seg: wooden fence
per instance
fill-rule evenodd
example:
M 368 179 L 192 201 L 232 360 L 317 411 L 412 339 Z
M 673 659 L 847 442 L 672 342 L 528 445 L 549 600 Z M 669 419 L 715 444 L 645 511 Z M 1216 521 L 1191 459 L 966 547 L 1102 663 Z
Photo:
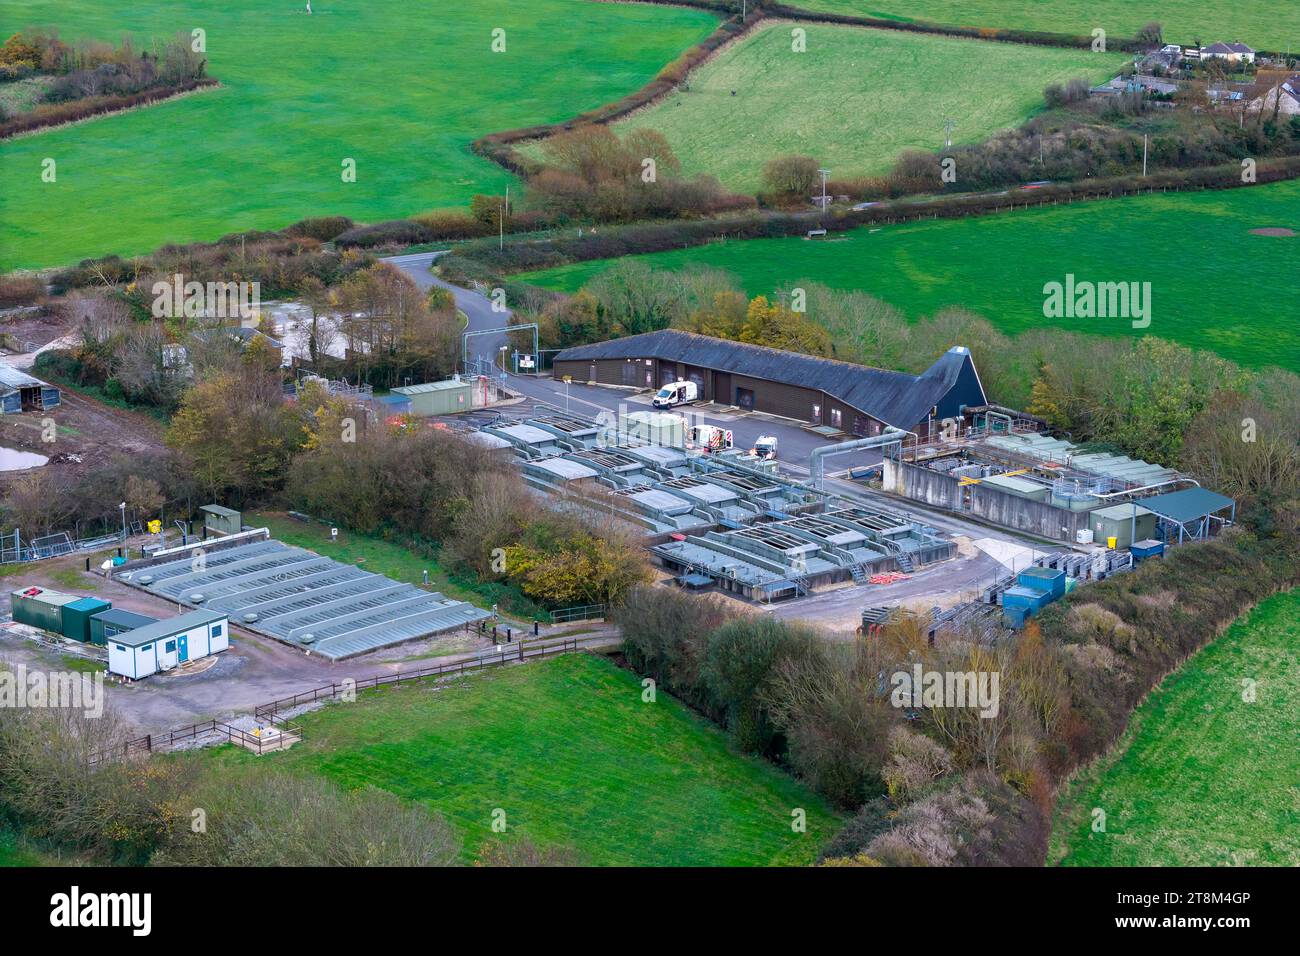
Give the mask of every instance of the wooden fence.
M 353 681 L 336 682 L 256 706 L 254 719 L 274 726 L 275 734 L 252 733 L 218 720 L 208 720 L 177 729 L 130 739 L 112 748 L 92 754 L 89 761 L 93 766 L 105 760 L 119 759 L 173 749 L 178 743 L 195 739 L 204 734 L 217 733 L 259 755 L 285 748 L 305 738 L 302 730 L 281 713 L 317 701 L 334 699 L 346 694 L 435 677 L 461 675 L 517 662 L 576 652 L 585 644 L 608 639 L 603 636 L 595 635 L 554 641 L 523 642 L 472 658 Z

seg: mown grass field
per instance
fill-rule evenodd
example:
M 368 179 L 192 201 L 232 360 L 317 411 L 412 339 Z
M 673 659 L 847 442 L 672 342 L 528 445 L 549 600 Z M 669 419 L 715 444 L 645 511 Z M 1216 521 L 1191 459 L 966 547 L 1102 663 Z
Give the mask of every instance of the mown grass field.
M 509 174 L 470 152 L 470 141 L 489 132 L 564 118 L 628 94 L 712 30 L 718 19 L 705 11 L 662 6 L 594 3 L 587 0 L 463 0 L 446 9 L 391 0 L 318 0 L 310 17 L 300 0 L 269 6 L 259 0 L 232 0 L 218 4 L 189 0 L 0 0 L 0 20 L 7 34 L 28 26 L 55 25 L 64 40 L 164 37 L 198 28 L 205 30 L 210 72 L 224 88 L 7 142 L 0 151 L 0 270 L 63 264 L 88 256 L 146 252 L 164 243 L 209 239 L 240 230 L 282 227 L 306 215 L 339 214 L 370 222 L 468 202 L 474 192 L 500 191 Z M 42 160 L 56 160 L 57 182 L 41 182 Z M 506 52 L 492 53 L 492 30 L 505 29 Z M 342 160 L 356 161 L 356 183 L 342 182 Z
M 728 242 L 643 257 L 654 268 L 678 269 L 694 263 L 726 269 L 753 295 L 812 281 L 841 289 L 860 289 L 894 304 L 914 318 L 948 307 L 966 307 L 1011 333 L 1047 326 L 1108 335 L 1155 335 L 1219 354 L 1250 367 L 1277 365 L 1300 372 L 1300 321 L 1295 304 L 1300 291 L 1300 273 L 1291 266 L 1300 247 L 1300 238 L 1253 235 L 1256 228 L 1281 227 L 1300 232 L 1300 181 L 1223 191 L 1157 194 L 949 220 L 935 220 L 860 229 L 822 242 L 797 238 Z M 1064 282 L 1067 272 L 1090 282 L 1151 282 L 1152 319 L 1148 329 L 1134 329 L 1127 319 L 1048 319 L 1043 316 L 1044 283 Z M 551 288 L 573 291 L 612 263 L 593 260 L 517 277 Z
M 688 173 L 713 173 L 727 186 L 749 194 L 760 188 L 763 162 L 779 155 L 813 155 L 838 178 L 885 172 L 904 148 L 937 149 L 944 145 L 945 117 L 954 118 L 954 143 L 980 142 L 997 129 L 1018 125 L 1043 105 L 1042 91 L 1046 85 L 1083 76 L 1095 84 L 1111 76 L 1124 60 L 1121 56 L 838 26 L 805 23 L 807 52 L 792 52 L 792 23 L 763 26 L 709 61 L 690 76 L 688 90 L 678 92 L 616 125 L 619 130 L 647 127 L 663 132 Z
M 907 21 L 923 21 L 951 25 L 1032 30 L 1087 36 L 1098 26 L 1112 36 L 1132 37 L 1146 22 L 1161 22 L 1166 41 L 1191 45 L 1197 38 L 1206 43 L 1241 40 L 1260 49 L 1284 51 L 1295 48 L 1300 40 L 1300 7 L 1263 0 L 1236 0 L 1230 4 L 1216 0 L 1162 0 L 1157 4 L 1136 4 L 1122 0 L 1037 0 L 1027 3 L 1022 0 L 792 0 L 791 5 L 811 10 Z
M 299 717 L 307 740 L 288 752 L 257 758 L 227 747 L 194 758 L 216 762 L 239 761 L 301 773 L 320 774 L 348 789 L 371 784 L 445 814 L 463 836 L 466 861 L 473 860 L 484 841 L 501 838 L 490 829 L 494 809 L 505 811 L 506 837 L 527 837 L 539 845 L 571 847 L 583 863 L 594 865 L 794 865 L 811 863 L 840 821 L 817 797 L 770 765 L 731 750 L 725 734 L 661 692 L 656 703 L 643 703 L 640 681 L 603 658 L 580 653 L 436 684 L 405 685 L 360 695 L 356 703 L 335 705 Z M 807 811 L 807 833 L 793 833 L 791 813 L 796 807 Z
M 1055 824 L 1050 858 L 1065 865 L 1114 866 L 1300 865 L 1300 746 L 1300 588 L 1268 599 L 1162 683 L 1136 712 L 1115 754 L 1084 772 L 1065 794 Z M 1105 811 L 1105 833 L 1092 832 L 1093 808 Z M 1256 681 L 1254 703 L 1243 700 L 1244 680 Z

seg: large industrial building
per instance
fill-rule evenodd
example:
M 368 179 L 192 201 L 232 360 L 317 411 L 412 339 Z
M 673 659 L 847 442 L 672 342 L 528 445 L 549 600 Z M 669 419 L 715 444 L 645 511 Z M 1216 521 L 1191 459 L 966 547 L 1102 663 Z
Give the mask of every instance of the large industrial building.
M 698 386 L 700 400 L 777 415 L 830 430 L 863 437 L 877 436 L 888 426 L 928 435 L 945 418 L 959 418 L 964 409 L 988 404 L 968 348 L 953 347 L 919 376 L 725 340 L 669 329 L 565 349 L 554 358 L 554 376 L 600 384 L 655 389 L 675 381 L 692 381 Z

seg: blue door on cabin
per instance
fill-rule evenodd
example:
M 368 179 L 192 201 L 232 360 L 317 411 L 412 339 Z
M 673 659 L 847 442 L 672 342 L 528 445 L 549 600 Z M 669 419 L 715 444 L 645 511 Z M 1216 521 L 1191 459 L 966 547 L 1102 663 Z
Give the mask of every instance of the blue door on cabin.
M 185 663 L 188 659 L 187 635 L 182 634 L 178 636 L 178 662 Z

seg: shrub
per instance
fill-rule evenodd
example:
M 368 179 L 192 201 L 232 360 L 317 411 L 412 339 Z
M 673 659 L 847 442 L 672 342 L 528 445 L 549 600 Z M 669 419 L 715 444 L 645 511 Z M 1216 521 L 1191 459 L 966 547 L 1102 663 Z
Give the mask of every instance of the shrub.
M 291 225 L 284 230 L 287 235 L 307 237 L 324 242 L 332 241 L 343 233 L 354 228 L 355 224 L 350 218 L 343 216 L 331 216 L 303 219 Z

